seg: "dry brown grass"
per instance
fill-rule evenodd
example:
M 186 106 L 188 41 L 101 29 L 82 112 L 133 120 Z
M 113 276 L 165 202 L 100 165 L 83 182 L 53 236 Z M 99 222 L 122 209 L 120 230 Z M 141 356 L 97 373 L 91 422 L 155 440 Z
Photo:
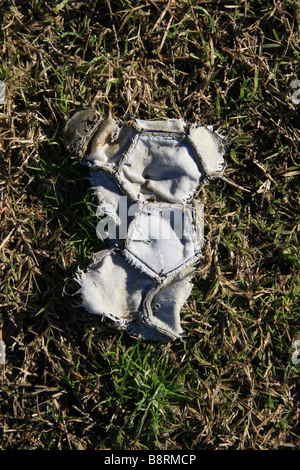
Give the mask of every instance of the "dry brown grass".
M 162 2 L 155 0 L 125 0 L 44 2 L 32 1 L 0 1 L 2 15 L 0 77 L 7 85 L 7 102 L 0 106 L 0 215 L 1 227 L 0 250 L 0 329 L 7 348 L 7 363 L 1 367 L 0 398 L 0 449 L 299 449 L 299 368 L 291 360 L 293 340 L 299 337 L 299 106 L 291 101 L 291 83 L 299 77 L 299 5 L 293 1 L 202 2 L 191 0 Z M 105 115 L 111 107 L 120 118 L 125 112 L 147 119 L 157 117 L 179 118 L 214 125 L 228 136 L 228 166 L 224 181 L 211 182 L 198 196 L 205 204 L 207 247 L 197 273 L 193 294 L 182 316 L 187 341 L 164 345 L 147 344 L 104 331 L 99 320 L 74 307 L 75 298 L 62 295 L 65 283 L 100 245 L 95 235 L 95 217 L 88 205 L 94 203 L 84 169 L 64 152 L 60 137 L 65 122 L 78 107 L 91 102 Z

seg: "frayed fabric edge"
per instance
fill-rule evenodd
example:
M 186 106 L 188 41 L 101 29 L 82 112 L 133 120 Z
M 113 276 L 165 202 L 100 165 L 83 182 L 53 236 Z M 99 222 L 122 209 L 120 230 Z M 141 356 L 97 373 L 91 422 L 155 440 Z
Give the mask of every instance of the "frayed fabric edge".
M 154 317 L 151 306 L 151 302 L 162 286 L 161 280 L 157 285 L 153 287 L 146 297 L 144 298 L 142 310 L 136 310 L 129 312 L 125 318 L 119 315 L 109 312 L 97 312 L 91 308 L 84 302 L 83 300 L 79 306 L 83 308 L 89 313 L 99 317 L 103 322 L 107 319 L 113 322 L 113 329 L 125 331 L 129 334 L 145 340 L 160 341 L 162 342 L 171 341 L 182 338 L 184 334 L 183 330 L 176 332 L 166 324 L 160 320 Z M 74 295 L 82 293 L 82 286 L 84 282 L 84 277 L 89 271 L 93 271 L 93 268 L 88 267 L 86 271 L 83 270 L 78 267 L 73 280 L 78 283 L 80 287 Z M 112 250 L 103 250 L 103 252 L 99 252 L 98 255 L 100 259 L 107 255 Z M 192 272 L 189 276 L 190 281 L 192 277 Z
M 125 318 L 113 313 L 109 312 L 97 312 L 90 308 L 83 300 L 79 306 L 85 309 L 89 313 L 93 315 L 98 316 L 103 320 L 107 318 L 115 323 L 119 328 L 126 329 L 128 325 L 132 320 L 132 316 L 142 315 L 142 312 L 136 310 L 129 312 Z M 78 283 L 80 287 L 74 295 L 82 294 L 82 286 L 84 281 L 83 277 L 88 273 L 89 269 L 88 267 L 86 272 L 79 268 L 78 268 L 75 274 L 74 281 Z M 102 251 L 107 251 L 106 249 Z M 92 271 L 92 269 L 89 270 Z

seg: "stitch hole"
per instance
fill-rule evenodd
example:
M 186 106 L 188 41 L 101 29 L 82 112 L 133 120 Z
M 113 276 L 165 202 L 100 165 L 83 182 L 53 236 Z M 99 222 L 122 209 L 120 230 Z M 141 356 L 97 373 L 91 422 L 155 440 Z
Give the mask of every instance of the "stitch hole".
M 161 305 L 158 303 L 156 303 L 153 308 L 153 312 L 154 312 L 160 309 Z

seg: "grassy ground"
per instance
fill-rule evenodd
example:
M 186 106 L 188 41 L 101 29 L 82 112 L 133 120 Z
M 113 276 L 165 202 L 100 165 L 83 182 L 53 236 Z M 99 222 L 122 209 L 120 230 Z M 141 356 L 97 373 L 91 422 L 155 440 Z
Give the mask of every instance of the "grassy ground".
M 293 80 L 300 79 L 300 9 L 296 1 L 195 1 L 121 0 L 44 2 L 43 1 L 0 1 L 2 20 L 0 36 L 0 79 L 6 82 L 7 94 L 6 105 L 0 105 L 0 231 L 0 284 L 1 334 L 7 349 L 7 362 L 0 370 L 0 449 L 299 449 L 299 368 L 292 360 L 292 342 L 300 337 L 299 286 L 299 106 L 291 100 Z M 90 254 L 102 248 L 95 234 L 94 199 L 86 179 L 87 170 L 64 152 L 61 140 L 63 125 L 75 109 L 92 102 L 105 117 L 112 105 L 120 119 L 125 111 L 140 118 L 179 117 L 204 125 L 212 124 L 228 136 L 226 181 L 216 181 L 206 186 L 198 197 L 204 202 L 207 243 L 204 257 L 197 270 L 193 293 L 181 317 L 187 336 L 185 342 L 152 344 L 104 331 L 99 320 L 74 307 L 77 298 L 61 295 L 66 281 L 72 277 L 78 265 L 84 267 Z

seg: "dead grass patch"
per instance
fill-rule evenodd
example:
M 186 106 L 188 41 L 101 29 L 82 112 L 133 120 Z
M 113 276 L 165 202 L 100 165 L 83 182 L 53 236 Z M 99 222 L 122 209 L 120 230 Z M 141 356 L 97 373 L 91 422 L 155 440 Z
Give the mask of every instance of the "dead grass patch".
M 299 449 L 299 367 L 291 362 L 293 340 L 299 337 L 299 106 L 291 101 L 291 83 L 299 77 L 299 9 L 295 1 L 198 2 L 191 0 L 160 2 L 156 0 L 127 0 L 42 2 L 31 1 L 1 1 L 2 16 L 0 78 L 6 83 L 7 103 L 0 106 L 0 254 L 0 285 L 1 333 L 7 347 L 7 363 L 1 367 L 0 398 L 0 448 L 10 449 Z M 90 253 L 99 249 L 92 206 L 94 200 L 79 163 L 64 153 L 60 135 L 65 121 L 80 105 L 93 103 L 105 116 L 111 107 L 120 118 L 125 112 L 146 119 L 165 116 L 214 125 L 228 136 L 228 167 L 223 181 L 212 182 L 198 195 L 205 205 L 207 243 L 205 256 L 197 272 L 193 294 L 182 316 L 187 338 L 185 342 L 163 345 L 145 344 L 104 330 L 100 322 L 74 306 L 75 298 L 62 295 L 66 280 L 71 279 L 78 264 L 83 265 Z

